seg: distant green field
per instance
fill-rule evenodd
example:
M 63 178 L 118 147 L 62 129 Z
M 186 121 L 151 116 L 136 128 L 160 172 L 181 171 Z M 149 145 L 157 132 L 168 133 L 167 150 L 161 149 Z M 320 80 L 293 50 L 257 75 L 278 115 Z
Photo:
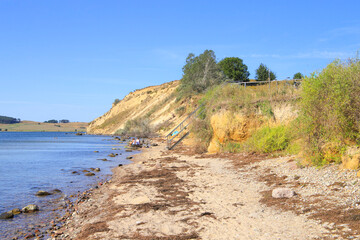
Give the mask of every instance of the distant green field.
M 86 130 L 88 123 L 82 122 L 60 123 L 44 123 L 29 121 L 22 121 L 21 123 L 11 124 L 0 124 L 0 127 L 1 131 L 23 132 L 72 132 L 76 131 L 81 132 L 87 131 Z

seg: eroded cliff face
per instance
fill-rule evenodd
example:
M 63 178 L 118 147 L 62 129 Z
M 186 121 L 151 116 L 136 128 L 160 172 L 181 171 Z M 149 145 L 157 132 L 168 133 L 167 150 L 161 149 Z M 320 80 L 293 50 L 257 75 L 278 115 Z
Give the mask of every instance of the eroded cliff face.
M 176 124 L 178 120 L 175 113 L 174 114 L 175 109 L 171 109 L 176 98 L 175 93 L 176 89 L 179 85 L 179 81 L 173 81 L 157 86 L 153 86 L 134 91 L 129 94 L 117 104 L 112 106 L 110 110 L 102 116 L 92 121 L 86 131 L 91 134 L 113 134 L 124 127 L 126 121 L 140 117 L 147 117 L 153 126 L 158 126 L 162 124 L 166 124 L 169 127 Z
M 274 104 L 272 107 L 273 113 L 272 117 L 267 116 L 260 111 L 256 113 L 247 114 L 242 112 L 236 113 L 232 112 L 228 110 L 222 111 L 215 114 L 211 117 L 210 121 L 213 132 L 213 137 L 208 148 L 208 153 L 217 153 L 221 151 L 222 145 L 229 141 L 234 142 L 240 143 L 246 141 L 251 135 L 255 131 L 265 125 L 276 126 L 274 125 L 283 124 L 289 122 L 297 117 L 297 112 L 295 106 L 288 103 L 278 104 L 279 105 Z

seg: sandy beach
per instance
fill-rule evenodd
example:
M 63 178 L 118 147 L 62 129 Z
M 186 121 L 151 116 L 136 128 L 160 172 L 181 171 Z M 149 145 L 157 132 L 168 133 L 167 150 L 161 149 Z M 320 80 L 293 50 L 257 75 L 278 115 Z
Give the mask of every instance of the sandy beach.
M 166 150 L 164 143 L 159 139 L 153 141 L 159 145 L 151 147 L 134 156 L 132 164 L 115 168 L 112 179 L 83 196 L 74 207 L 74 211 L 67 219 L 62 228 L 53 232 L 52 236 L 56 239 L 230 239 L 358 239 L 360 213 L 358 196 L 360 192 L 354 172 L 339 172 L 336 165 L 320 169 L 298 167 L 293 157 L 274 157 L 263 155 L 229 154 L 207 155 L 193 154 L 192 149 L 182 146 L 172 151 Z M 290 188 L 296 195 L 289 198 L 272 198 L 272 190 L 279 188 Z

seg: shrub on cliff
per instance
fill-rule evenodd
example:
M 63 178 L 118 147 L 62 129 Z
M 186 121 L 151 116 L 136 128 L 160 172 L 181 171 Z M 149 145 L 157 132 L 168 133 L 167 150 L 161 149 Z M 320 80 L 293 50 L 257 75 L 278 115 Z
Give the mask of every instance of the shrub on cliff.
M 355 144 L 360 144 L 360 59 L 352 59 L 345 62 L 337 60 L 331 63 L 319 73 L 315 73 L 305 79 L 302 84 L 302 88 L 300 110 L 303 136 L 306 141 L 306 152 L 312 162 L 318 166 L 327 162 L 334 161 L 333 157 L 328 158 L 324 146 L 332 143 L 336 146 L 335 153 L 344 146 L 350 143 Z
M 149 119 L 145 118 L 134 118 L 136 119 L 128 120 L 125 124 L 124 129 L 122 129 L 117 131 L 118 134 L 127 135 L 133 137 L 148 137 L 152 135 L 153 131 L 152 127 L 151 127 Z

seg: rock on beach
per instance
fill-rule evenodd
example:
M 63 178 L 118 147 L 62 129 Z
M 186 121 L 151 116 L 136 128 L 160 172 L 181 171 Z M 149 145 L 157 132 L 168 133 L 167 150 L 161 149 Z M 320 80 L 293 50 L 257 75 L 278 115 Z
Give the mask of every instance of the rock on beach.
M 39 209 L 39 207 L 38 206 L 34 204 L 29 204 L 31 205 L 28 205 L 21 210 L 26 213 L 31 212 L 38 211 Z
M 290 198 L 296 195 L 296 193 L 292 190 L 288 188 L 277 188 L 272 191 L 272 197 L 275 198 Z
M 0 219 L 9 219 L 14 217 L 14 214 L 11 212 L 6 212 L 1 214 L 0 215 Z
M 39 196 L 45 196 L 52 195 L 52 193 L 46 191 L 40 190 L 34 195 Z

